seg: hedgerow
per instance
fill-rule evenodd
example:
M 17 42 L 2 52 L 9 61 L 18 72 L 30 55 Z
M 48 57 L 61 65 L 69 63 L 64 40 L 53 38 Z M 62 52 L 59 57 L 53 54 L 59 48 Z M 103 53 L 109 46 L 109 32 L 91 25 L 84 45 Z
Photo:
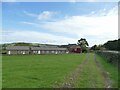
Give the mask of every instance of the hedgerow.
M 120 56 L 120 52 L 114 51 L 97 51 L 96 53 L 101 56 L 107 59 L 104 59 L 109 63 L 113 64 L 117 66 L 118 66 L 118 61 Z

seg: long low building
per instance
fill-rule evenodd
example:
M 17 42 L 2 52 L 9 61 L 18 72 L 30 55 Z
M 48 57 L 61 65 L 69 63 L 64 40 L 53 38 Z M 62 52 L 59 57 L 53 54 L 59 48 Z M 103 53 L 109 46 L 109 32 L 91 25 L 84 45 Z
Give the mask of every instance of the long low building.
M 57 48 L 53 47 L 55 48 L 45 47 L 31 47 L 31 53 L 34 54 L 54 54 L 67 53 L 67 48 L 61 48 L 55 47 Z
M 22 46 L 9 46 L 5 49 L 7 50 L 7 54 L 10 54 L 8 55 L 13 54 L 59 54 L 68 53 L 68 52 L 67 48 L 61 48 L 57 47 L 45 46 L 36 47 Z
M 29 46 L 8 46 L 7 48 L 6 46 L 7 54 L 11 55 L 9 54 L 29 54 L 30 53 L 30 49 Z

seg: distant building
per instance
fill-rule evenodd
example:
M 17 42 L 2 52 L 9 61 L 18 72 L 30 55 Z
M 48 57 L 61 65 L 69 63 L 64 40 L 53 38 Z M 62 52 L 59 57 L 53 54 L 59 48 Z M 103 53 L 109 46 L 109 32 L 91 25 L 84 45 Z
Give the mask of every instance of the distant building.
M 58 54 L 67 53 L 68 52 L 67 48 L 60 48 L 52 46 L 53 47 L 49 46 L 42 46 L 38 47 L 31 47 L 31 53 L 34 54 Z
M 7 48 L 6 46 L 7 54 L 11 55 L 9 54 L 29 54 L 29 49 L 30 51 L 29 46 L 8 46 Z
M 35 47 L 31 46 L 33 47 L 25 46 L 10 46 L 6 48 L 7 52 L 7 54 L 59 54 L 68 53 L 68 52 L 67 48 L 60 48 L 56 46 L 45 46 Z
M 71 53 L 81 53 L 82 51 L 81 47 L 75 44 L 69 44 L 68 48 L 69 46 L 68 50 L 69 49 L 70 54 Z

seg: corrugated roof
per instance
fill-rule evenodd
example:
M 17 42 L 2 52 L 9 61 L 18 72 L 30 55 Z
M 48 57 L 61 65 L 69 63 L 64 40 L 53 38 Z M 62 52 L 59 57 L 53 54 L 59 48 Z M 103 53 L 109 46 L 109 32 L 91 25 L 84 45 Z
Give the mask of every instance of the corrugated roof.
M 59 47 L 55 48 L 45 47 L 31 47 L 31 50 L 67 50 L 67 48 L 57 48 Z
M 29 50 L 29 46 L 9 46 L 5 48 L 7 49 L 5 50 Z
M 58 48 L 58 46 L 39 46 L 42 48 Z
M 53 47 L 46 47 L 48 46 L 42 47 L 35 47 L 23 46 L 9 46 L 5 48 L 7 49 L 5 50 L 31 50 L 29 49 L 34 50 L 67 50 L 67 48 L 63 48 Z
M 69 48 L 80 48 L 80 46 L 76 45 L 74 45 Z

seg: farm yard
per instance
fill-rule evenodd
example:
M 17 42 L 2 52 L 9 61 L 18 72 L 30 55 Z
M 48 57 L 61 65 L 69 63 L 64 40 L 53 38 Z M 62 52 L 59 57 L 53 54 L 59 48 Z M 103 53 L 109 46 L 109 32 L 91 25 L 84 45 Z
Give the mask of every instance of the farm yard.
M 105 61 L 105 58 L 100 57 L 100 56 L 93 53 L 84 53 L 80 54 L 71 54 L 45 55 L 4 55 L 2 58 L 2 73 L 2 87 L 5 88 L 112 88 L 117 88 L 118 86 L 118 68 L 113 65 Z

